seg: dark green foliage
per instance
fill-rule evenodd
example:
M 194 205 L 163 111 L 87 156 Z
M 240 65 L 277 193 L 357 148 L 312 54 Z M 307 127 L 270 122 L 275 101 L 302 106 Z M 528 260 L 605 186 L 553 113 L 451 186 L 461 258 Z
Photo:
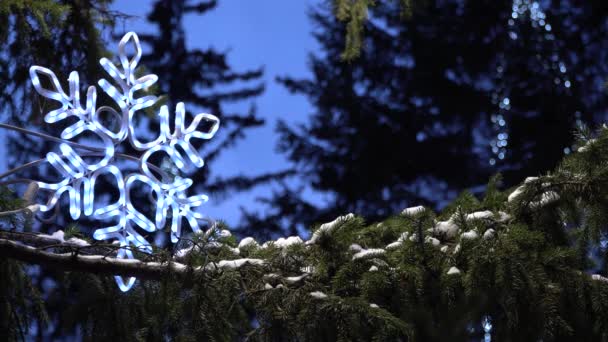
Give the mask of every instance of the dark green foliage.
M 65 121 L 54 124 L 46 124 L 42 118 L 49 111 L 56 108 L 56 102 L 38 95 L 31 85 L 29 69 L 32 65 L 39 65 L 50 69 L 56 74 L 64 90 L 68 89 L 67 79 L 71 71 L 78 70 L 82 88 L 95 84 L 105 73 L 99 64 L 99 58 L 106 56 L 105 43 L 101 34 L 110 32 L 121 16 L 108 9 L 113 0 L 8 0 L 0 3 L 0 51 L 0 103 L 2 122 L 59 137 L 62 130 L 70 124 Z M 9 169 L 44 157 L 55 145 L 34 137 L 5 130 L 3 134 L 6 139 L 6 155 L 2 157 Z M 47 164 L 43 163 L 33 167 L 19 171 L 18 178 L 26 180 L 55 181 L 58 174 Z M 98 92 L 97 106 L 110 104 L 107 98 L 102 92 Z M 56 222 L 62 225 L 68 220 L 60 217 Z
M 230 340 L 244 333 L 248 327 L 247 318 L 242 306 L 235 302 L 240 296 L 240 278 L 233 272 L 227 272 L 215 277 L 206 277 L 202 279 L 191 279 L 189 283 L 183 284 L 168 279 L 160 282 L 146 282 L 126 295 L 120 292 L 116 287 L 113 279 L 101 279 L 92 275 L 74 274 L 69 276 L 70 285 L 62 295 L 72 298 L 73 304 L 64 312 L 62 324 L 66 329 L 63 333 L 73 333 L 73 328 L 77 326 L 86 341 L 106 341 L 111 339 L 125 341 L 155 341 L 169 339 L 179 341 L 221 341 Z
M 25 340 L 31 330 L 32 325 L 36 325 L 40 328 L 45 328 L 48 320 L 43 298 L 37 289 L 32 284 L 22 265 L 12 260 L 5 260 L 0 260 L 0 336 L 7 341 L 20 341 Z
M 178 260 L 192 267 L 236 263 L 198 276 L 178 276 L 168 271 L 161 281 L 140 281 L 128 294 L 119 293 L 111 279 L 80 273 L 57 275 L 62 287 L 48 292 L 47 306 L 56 295 L 69 299 L 71 305 L 61 308 L 61 319 L 55 322 L 56 336 L 81 334 L 85 340 L 209 340 L 226 341 L 246 338 L 253 341 L 370 341 L 400 340 L 407 341 L 464 341 L 481 338 L 481 321 L 484 316 L 492 317 L 494 341 L 608 341 L 608 279 L 600 260 L 594 260 L 590 251 L 598 248 L 604 256 L 607 250 L 600 243 L 607 233 L 608 207 L 606 196 L 608 185 L 608 129 L 600 129 L 581 151 L 566 158 L 555 171 L 537 179 L 530 179 L 510 193 L 503 193 L 497 188 L 498 177 L 491 179 L 484 199 L 480 201 L 466 191 L 437 216 L 430 209 L 390 217 L 379 223 L 367 223 L 362 218 L 349 215 L 314 228 L 313 237 L 305 243 L 293 239 L 271 241 L 261 246 L 253 242 L 236 249 L 236 239 L 225 232 L 225 224 L 211 233 L 193 236 L 190 242 L 199 246 Z M 27 317 L 45 317 L 22 273 L 11 271 L 18 265 L 4 261 L 2 277 L 3 309 L 3 327 L 18 339 Z M 169 252 L 157 251 L 156 258 L 160 263 L 175 259 Z M 445 222 L 455 223 L 455 235 L 439 231 Z M 263 260 L 263 264 L 241 263 L 242 259 Z
M 43 65 L 53 70 L 61 80 L 66 80 L 70 71 L 75 70 L 88 76 L 81 81 L 94 80 L 103 73 L 97 62 L 104 53 L 104 47 L 102 43 L 100 29 L 111 29 L 117 16 L 111 16 L 107 7 L 111 0 L 94 1 L 96 2 L 73 0 L 45 0 L 41 1 L 19 0 L 7 0 L 0 3 L 0 17 L 3 24 L 0 30 L 0 43 L 3 52 L 0 56 L 0 94 L 1 92 L 0 104 L 11 123 L 24 126 L 32 122 L 42 123 L 42 113 L 54 104 L 36 101 L 29 83 L 29 66 L 34 65 Z M 31 146 L 22 141 L 20 146 L 26 146 L 25 150 L 30 150 Z
M 364 26 L 368 18 L 368 12 L 370 7 L 376 5 L 376 1 L 372 0 L 333 0 L 334 12 L 337 19 L 346 23 L 346 31 L 344 51 L 341 56 L 345 61 L 351 61 L 359 57 L 362 47 Z M 403 19 L 408 18 L 412 15 L 413 5 L 413 0 L 398 0 L 401 7 L 401 15 Z M 416 1 L 416 3 L 420 2 L 421 0 Z

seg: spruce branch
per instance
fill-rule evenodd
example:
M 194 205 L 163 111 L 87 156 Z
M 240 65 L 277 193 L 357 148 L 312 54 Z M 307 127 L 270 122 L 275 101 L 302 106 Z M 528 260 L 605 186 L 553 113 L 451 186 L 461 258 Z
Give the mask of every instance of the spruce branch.
M 0 256 L 32 264 L 58 269 L 64 271 L 78 271 L 102 275 L 112 275 L 131 276 L 145 279 L 160 280 L 169 273 L 182 277 L 189 275 L 201 275 L 207 270 L 201 267 L 195 268 L 190 268 L 183 264 L 169 261 L 164 263 L 158 262 L 144 262 L 136 260 L 130 260 L 120 259 L 98 255 L 86 255 L 78 253 L 82 247 L 74 249 L 71 253 L 57 253 L 49 252 L 13 241 L 5 239 L 0 239 Z M 62 247 L 72 248 L 73 246 L 66 244 Z M 44 245 L 47 241 L 37 241 Z M 61 247 L 59 244 L 54 248 Z
M 111 245 L 76 246 L 69 241 L 63 242 L 54 238 L 27 233 L 0 231 L 0 256 L 24 262 L 53 268 L 65 271 L 78 271 L 102 275 L 118 275 L 153 280 L 160 280 L 170 274 L 180 278 L 201 276 L 216 271 L 224 269 L 237 269 L 247 265 L 263 265 L 264 261 L 257 259 L 247 259 L 225 260 L 209 263 L 203 266 L 194 267 L 170 260 L 144 261 L 114 258 L 108 255 L 115 252 L 119 247 Z M 46 251 L 46 249 L 67 250 L 70 252 L 61 253 Z M 97 253 L 99 254 L 91 254 L 91 249 Z

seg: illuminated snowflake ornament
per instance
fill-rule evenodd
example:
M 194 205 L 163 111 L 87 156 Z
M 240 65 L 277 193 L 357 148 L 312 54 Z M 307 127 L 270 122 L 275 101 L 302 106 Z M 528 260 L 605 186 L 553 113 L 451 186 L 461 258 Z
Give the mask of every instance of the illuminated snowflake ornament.
M 154 153 L 164 153 L 178 170 L 190 165 L 202 168 L 205 163 L 192 143 L 193 139 L 212 139 L 219 127 L 219 119 L 213 115 L 204 113 L 197 114 L 187 126 L 184 103 L 178 103 L 175 109 L 173 132 L 170 131 L 170 115 L 168 106 L 162 106 L 159 113 L 160 125 L 157 139 L 143 143 L 136 137 L 134 117 L 144 114 L 140 111 L 155 105 L 157 98 L 153 96 L 139 96 L 138 94 L 154 84 L 159 78 L 152 74 L 136 78 L 136 69 L 141 56 L 141 47 L 137 35 L 130 31 L 119 41 L 119 66 L 104 57 L 99 61 L 111 80 L 101 79 L 97 84 L 116 104 L 117 108 L 106 106 L 97 107 L 97 89 L 93 86 L 88 87 L 83 105 L 81 97 L 78 72 L 73 71 L 69 76 L 69 93 L 64 92 L 57 77 L 51 70 L 38 66 L 30 67 L 30 75 L 34 88 L 42 96 L 60 103 L 60 107 L 47 113 L 43 119 L 48 123 L 56 123 L 69 118 L 75 122 L 62 131 L 61 138 L 65 141 L 59 145 L 59 152 L 49 152 L 45 159 L 64 178 L 56 183 L 38 182 L 40 188 L 51 192 L 48 201 L 39 207 L 42 212 L 49 211 L 55 207 L 65 192 L 69 197 L 69 211 L 72 218 L 77 219 L 82 215 L 101 220 L 111 220 L 117 224 L 95 231 L 92 236 L 97 240 L 113 240 L 119 243 L 118 258 L 134 259 L 133 249 L 148 253 L 152 253 L 152 246 L 138 231 L 153 232 L 165 228 L 170 215 L 171 242 L 177 242 L 182 234 L 182 219 L 186 220 L 192 231 L 200 232 L 199 221 L 208 219 L 194 210 L 209 199 L 206 195 L 187 196 L 186 191 L 193 183 L 191 179 L 178 176 L 172 177 L 149 161 Z M 126 157 L 115 152 L 115 148 L 126 140 L 136 150 L 142 152 L 141 156 L 135 158 L 139 164 L 139 172 L 124 175 L 115 163 L 118 157 Z M 154 220 L 150 219 L 136 209 L 129 198 L 134 186 L 139 183 L 151 189 L 151 200 L 156 207 Z M 117 202 L 110 204 L 98 204 L 94 195 L 95 184 L 100 176 L 113 177 L 119 194 Z M 84 133 L 95 136 L 104 144 L 102 148 L 88 148 L 87 152 L 78 152 L 85 147 L 70 140 Z M 124 279 L 116 275 L 117 284 L 122 291 L 128 291 L 134 284 L 135 278 Z M 111 131 L 102 121 L 108 121 L 108 116 L 118 128 Z M 129 58 L 126 49 L 130 43 L 135 54 Z M 203 131 L 198 128 L 202 123 L 209 128 Z

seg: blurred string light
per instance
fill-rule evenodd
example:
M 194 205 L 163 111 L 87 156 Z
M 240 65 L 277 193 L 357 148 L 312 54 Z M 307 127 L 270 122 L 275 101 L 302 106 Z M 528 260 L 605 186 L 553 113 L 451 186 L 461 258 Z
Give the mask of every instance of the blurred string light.
M 509 92 L 503 81 L 507 67 L 507 60 L 504 55 L 500 55 L 496 68 L 496 77 L 501 85 L 495 88 L 491 96 L 492 103 L 497 106 L 496 111 L 491 116 L 491 121 L 494 137 L 489 141 L 492 153 L 488 163 L 493 166 L 506 158 L 508 153 L 509 137 L 508 120 L 512 106 Z M 536 33 L 535 38 L 538 44 L 555 41 L 555 35 L 546 15 L 538 1 L 522 0 L 513 0 L 511 14 L 508 20 L 508 35 L 511 41 L 516 41 L 521 38 L 521 26 L 523 21 L 528 22 Z M 544 68 L 553 70 L 555 74 L 553 81 L 555 85 L 570 88 L 572 84 L 567 74 L 567 68 L 555 50 L 548 59 L 542 62 Z M 564 152 L 569 153 L 570 149 L 566 148 Z M 580 113 L 577 112 L 579 117 L 577 118 L 580 122 Z M 536 58 L 541 58 L 539 53 Z
M 153 247 L 139 231 L 152 232 L 165 228 L 167 216 L 171 217 L 170 228 L 171 242 L 178 242 L 182 233 L 182 219 L 186 221 L 194 232 L 200 231 L 199 221 L 212 221 L 194 210 L 209 199 L 203 194 L 188 197 L 187 190 L 193 183 L 191 179 L 178 176 L 170 177 L 148 161 L 154 153 L 163 152 L 178 170 L 190 164 L 200 168 L 205 163 L 191 143 L 191 139 L 211 139 L 219 128 L 219 119 L 211 114 L 202 113 L 195 116 L 190 125 L 185 125 L 185 109 L 182 102 L 176 105 L 174 131 L 170 131 L 168 106 L 162 106 L 159 113 L 160 131 L 156 140 L 142 143 L 136 136 L 134 119 L 138 111 L 153 106 L 158 99 L 154 96 L 136 96 L 141 91 L 147 89 L 159 79 L 156 75 L 151 74 L 136 78 L 136 68 L 142 54 L 138 36 L 130 31 L 119 42 L 119 52 L 120 68 L 104 57 L 100 61 L 101 65 L 111 78 L 99 80 L 98 85 L 117 105 L 119 110 L 106 106 L 96 108 L 97 90 L 93 85 L 87 89 L 85 105 L 81 103 L 78 72 L 73 71 L 69 76 L 69 95 L 64 92 L 56 75 L 47 68 L 36 66 L 30 67 L 30 76 L 35 89 L 40 95 L 60 103 L 60 107 L 47 113 L 44 118 L 47 123 L 56 123 L 68 118 L 75 122 L 62 131 L 59 152 L 49 152 L 45 159 L 63 178 L 56 183 L 37 182 L 41 188 L 51 192 L 48 201 L 40 206 L 42 212 L 53 210 L 65 192 L 69 198 L 69 213 L 74 220 L 82 215 L 115 223 L 105 228 L 97 229 L 93 234 L 94 239 L 118 241 L 119 247 L 116 258 L 134 259 L 133 250 L 150 253 Z M 112 164 L 116 158 L 115 147 L 127 140 L 134 149 L 142 152 L 141 157 L 131 157 L 139 162 L 139 171 L 125 176 L 117 165 Z M 96 203 L 94 193 L 96 183 L 100 176 L 113 178 L 119 194 L 117 202 L 109 204 Z M 152 207 L 156 206 L 153 221 L 138 211 L 131 201 L 130 194 L 137 183 L 149 189 Z M 87 157 L 94 156 L 94 162 L 87 161 L 71 146 L 82 146 L 69 141 L 86 132 L 92 134 L 101 140 L 103 148 L 97 148 L 95 153 L 86 153 Z M 116 275 L 117 284 L 122 291 L 128 291 L 134 284 L 135 278 L 124 279 Z M 119 128 L 111 131 L 103 121 L 112 121 Z M 128 44 L 132 45 L 135 55 L 128 57 L 126 50 Z M 201 122 L 207 123 L 209 128 L 202 132 L 198 127 Z
M 489 316 L 484 316 L 482 320 L 482 327 L 484 331 L 484 342 L 491 342 L 491 332 L 493 327 L 491 317 Z

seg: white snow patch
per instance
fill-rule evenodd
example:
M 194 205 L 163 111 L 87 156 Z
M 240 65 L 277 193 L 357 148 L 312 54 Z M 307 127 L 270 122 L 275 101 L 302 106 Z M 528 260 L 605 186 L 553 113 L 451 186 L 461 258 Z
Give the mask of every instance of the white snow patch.
M 487 211 L 482 211 L 471 213 L 466 215 L 465 220 L 468 221 L 478 219 L 489 219 L 493 217 L 494 215 L 491 211 L 485 210 Z
M 263 278 L 268 279 L 274 279 L 281 278 L 281 276 L 275 273 L 268 273 L 270 274 L 265 274 L 263 277 Z
M 440 251 L 444 253 L 447 252 L 449 247 L 447 245 L 442 247 L 441 247 Z
M 88 242 L 85 240 L 79 238 L 73 237 L 72 237 L 66 241 L 66 243 L 81 247 L 90 246 L 89 242 Z
M 354 214 L 350 213 L 344 216 L 340 216 L 334 220 L 330 222 L 322 224 L 313 234 L 310 240 L 306 242 L 307 245 L 314 244 L 318 241 L 321 236 L 325 234 L 329 234 L 339 225 L 353 218 L 354 218 Z
M 208 240 L 211 235 L 213 234 L 216 229 L 216 225 L 214 224 L 208 229 L 203 232 L 204 231 L 198 231 L 194 234 L 201 235 L 203 240 Z
M 459 244 L 457 244 L 454 249 L 452 253 L 455 254 L 456 254 L 460 251 L 461 247 L 461 245 Z
M 226 231 L 225 229 L 220 231 L 219 236 L 222 238 L 228 238 L 232 236 L 231 232 L 227 230 Z
M 359 252 L 364 249 L 359 245 L 357 244 L 352 244 L 349 246 L 349 250 L 353 252 Z
M 183 271 L 187 269 L 187 266 L 183 264 L 174 262 L 167 264 L 168 263 L 154 262 L 140 262 L 139 260 L 135 259 L 116 259 L 114 260 L 128 261 L 125 263 L 135 263 L 139 262 L 142 264 L 144 264 L 149 267 L 160 268 L 164 268 L 169 267 L 177 271 Z
M 303 279 L 307 278 L 310 275 L 307 273 L 305 273 L 299 276 L 286 277 L 285 280 L 288 283 L 292 284 L 300 282 Z
M 608 284 L 608 278 L 605 277 L 601 275 L 597 274 L 594 274 L 590 277 L 594 280 L 598 281 L 607 282 Z
M 183 258 L 187 256 L 193 250 L 194 246 L 193 246 L 185 248 L 181 249 L 180 249 L 175 253 L 175 257 L 178 258 Z
M 303 240 L 298 236 L 289 236 L 291 237 L 284 238 L 280 238 L 274 242 L 274 245 L 280 248 L 284 248 L 297 244 L 302 244 Z
M 404 209 L 401 213 L 402 215 L 407 216 L 413 216 L 422 212 L 426 210 L 424 206 L 414 206 L 416 207 L 411 207 Z
M 373 249 L 365 249 L 353 255 L 352 260 L 363 259 L 384 255 L 387 252 L 383 249 L 375 249 L 371 248 Z
M 489 229 L 485 231 L 483 235 L 483 239 L 486 240 L 493 238 L 495 235 L 495 230 L 493 229 Z
M 35 213 L 39 211 L 40 209 L 40 205 L 38 204 L 33 204 L 28 206 L 25 208 L 31 212 L 31 213 Z
M 261 259 L 243 258 L 244 259 L 226 260 L 222 260 L 216 263 L 211 263 L 207 265 L 210 269 L 215 269 L 217 264 L 217 267 L 224 269 L 237 269 L 245 265 L 264 265 L 265 261 Z
M 470 230 L 466 232 L 462 234 L 461 233 L 461 238 L 470 240 L 475 239 L 479 237 L 477 232 L 474 230 Z
M 370 303 L 370 307 L 373 308 L 379 308 L 379 306 L 378 305 L 374 303 Z
M 301 267 L 300 270 L 301 272 L 310 273 L 314 273 L 316 270 L 314 266 L 303 266 L 305 267 Z
M 57 231 L 56 231 L 50 235 L 46 234 L 39 234 L 38 236 L 40 237 L 53 239 L 57 240 L 62 243 L 66 243 L 72 245 L 80 247 L 90 246 L 90 243 L 85 240 L 79 238 L 73 237 L 72 237 L 67 240 L 65 240 L 65 234 L 63 230 L 59 230 Z
M 50 235 L 46 234 L 40 234 L 39 236 L 41 237 L 54 239 L 58 240 L 62 242 L 65 242 L 64 238 L 65 234 L 64 234 L 63 230 L 59 230 L 57 231 L 56 231 Z
M 220 249 L 223 245 L 223 244 L 217 241 L 211 241 L 207 243 L 204 246 L 205 249 L 213 250 L 214 249 Z
M 114 258 L 114 262 L 122 264 L 138 264 L 142 263 L 143 264 L 144 263 L 137 259 L 128 259 Z M 99 259 L 94 255 L 84 255 L 79 257 L 87 259 L 91 260 L 94 260 Z
M 524 184 L 523 184 L 514 190 L 508 197 L 508 202 L 511 202 L 523 193 L 526 185 L 527 184 L 534 181 L 538 179 L 538 177 L 528 177 L 524 180 Z
M 174 269 L 178 271 L 184 271 L 189 267 L 185 265 L 180 263 L 171 263 L 170 266 Z
M 509 214 L 508 214 L 500 210 L 499 215 L 500 216 L 498 220 L 500 222 L 504 222 L 512 218 L 511 217 Z
M 374 272 L 378 271 L 378 267 L 374 265 L 372 265 L 368 271 L 370 272 Z
M 239 242 L 238 247 L 238 248 L 249 247 L 258 247 L 259 245 L 255 239 L 251 237 L 246 237 Z
M 403 245 L 404 241 L 408 238 L 409 233 L 404 231 L 396 241 L 389 244 L 384 248 L 389 249 L 393 249 L 397 248 L 402 245 Z
M 514 200 L 524 192 L 524 188 L 526 188 L 522 185 L 515 189 L 508 197 L 507 202 L 511 202 Z
M 326 294 L 320 291 L 313 291 L 315 292 L 310 292 L 310 295 L 315 298 L 318 299 L 324 299 L 328 297 Z
M 438 246 L 440 245 L 440 241 L 437 239 L 430 236 L 426 236 L 425 241 L 426 243 L 430 243 L 434 246 Z
M 83 259 L 90 260 L 97 260 L 106 259 L 106 257 L 102 255 L 81 255 L 78 257 Z M 127 259 L 123 259 L 113 258 L 111 257 L 107 259 L 110 259 L 119 262 L 125 260 Z M 64 254 L 67 255 L 68 255 L 68 253 Z M 134 260 L 136 259 L 132 259 L 130 260 Z
M 449 219 L 448 221 L 442 221 L 436 222 L 435 226 L 433 230 L 434 233 L 439 233 L 443 234 L 449 239 L 454 238 L 457 234 L 459 230 L 458 226 L 454 223 L 453 219 Z
M 208 243 L 203 247 L 206 249 L 217 249 L 221 248 L 225 246 L 231 252 L 236 255 L 240 255 L 240 249 L 238 248 L 231 247 L 223 244 L 216 241 L 213 241 Z M 186 256 L 194 251 L 198 251 L 199 247 L 194 245 L 189 247 L 188 247 L 177 250 L 174 255 L 175 258 L 185 258 Z
M 538 177 L 528 177 L 524 180 L 524 184 L 527 184 L 532 182 L 538 180 Z
M 264 289 L 269 290 L 269 289 L 273 289 L 273 286 L 267 283 L 265 283 L 264 288 Z
M 530 203 L 530 208 L 539 208 L 548 204 L 556 201 L 559 200 L 560 196 L 554 191 L 547 191 L 542 194 L 540 200 L 533 202 Z
M 388 250 L 390 249 L 394 249 L 399 247 L 403 245 L 403 241 L 399 240 L 394 242 L 393 242 L 389 244 L 384 248 Z
M 591 145 L 593 144 L 598 140 L 594 139 L 589 139 L 584 146 L 578 148 L 577 152 L 584 152 L 588 150 L 590 146 Z
M 462 272 L 456 267 L 452 266 L 447 272 L 448 275 L 459 274 Z

